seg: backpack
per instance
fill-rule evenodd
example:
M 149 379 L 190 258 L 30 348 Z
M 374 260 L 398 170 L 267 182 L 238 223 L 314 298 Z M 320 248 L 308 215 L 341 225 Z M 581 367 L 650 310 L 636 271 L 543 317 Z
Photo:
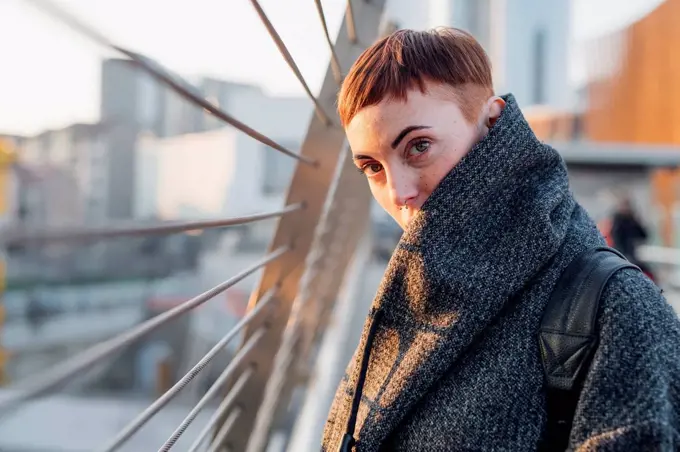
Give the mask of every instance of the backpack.
M 617 271 L 627 268 L 640 270 L 617 251 L 607 246 L 587 250 L 579 255 L 567 266 L 557 283 L 543 314 L 539 335 L 539 346 L 547 387 L 546 393 L 547 411 L 547 426 L 538 451 L 563 451 L 567 449 L 574 416 L 583 382 L 590 366 L 590 362 L 598 343 L 597 318 L 600 298 L 605 287 L 609 280 Z

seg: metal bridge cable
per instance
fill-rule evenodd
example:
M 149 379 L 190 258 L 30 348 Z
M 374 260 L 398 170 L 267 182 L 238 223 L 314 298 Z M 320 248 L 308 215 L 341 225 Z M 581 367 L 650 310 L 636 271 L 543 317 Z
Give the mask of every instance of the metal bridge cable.
M 183 378 L 170 389 L 157 399 L 119 432 L 113 440 L 100 450 L 103 452 L 112 452 L 118 449 L 128 440 L 158 412 L 178 394 L 193 378 L 198 372 L 194 372 L 192 378 Z M 236 369 L 240 365 L 264 334 L 264 329 L 260 329 L 254 334 L 249 339 L 233 358 L 220 376 L 221 383 L 231 376 Z
M 197 452 L 209 434 L 214 428 L 230 407 L 236 397 L 247 382 L 254 372 L 252 367 L 246 370 L 233 385 L 202 430 L 198 435 L 194 442 L 189 449 L 188 452 Z
M 208 452 L 217 452 L 221 447 L 217 441 L 218 439 L 221 443 L 232 428 L 242 411 L 242 407 L 235 407 L 233 411 L 229 415 L 220 429 L 216 436 L 216 441 L 212 443 Z M 226 449 L 229 450 L 229 448 Z
M 346 16 L 346 20 L 347 32 L 349 39 L 352 44 L 357 44 L 358 40 L 356 32 L 354 11 L 352 4 L 352 0 L 347 0 Z
M 252 138 L 288 156 L 315 167 L 316 163 L 314 160 L 291 151 L 268 137 L 239 121 L 222 110 L 204 98 L 197 89 L 177 75 L 173 74 L 158 63 L 143 55 L 120 47 L 113 47 L 118 51 L 126 55 L 155 78 L 163 83 L 172 89 L 177 93 L 194 104 L 199 106 L 217 118 L 236 128 Z
M 283 42 L 280 36 L 262 8 L 258 0 L 250 0 L 257 13 L 268 32 L 275 43 L 284 59 L 300 82 L 303 88 L 313 103 L 317 115 L 326 126 L 332 125 L 332 121 L 326 113 L 316 97 L 311 91 L 299 69 L 292 56 Z
M 254 308 L 245 315 L 230 332 L 221 339 L 186 375 L 171 388 L 168 392 L 174 391 L 178 392 L 196 376 L 229 343 L 262 309 L 268 305 L 274 297 L 277 286 L 269 290 L 262 299 L 256 304 Z M 203 408 L 215 395 L 233 371 L 231 363 L 218 378 L 215 382 L 199 401 L 170 437 L 159 450 L 159 452 L 166 452 L 172 448 L 175 443 L 188 427 Z
M 198 89 L 179 76 L 173 73 L 155 61 L 148 57 L 116 45 L 90 27 L 86 25 L 75 17 L 47 0 L 23 0 L 28 2 L 50 16 L 76 31 L 99 43 L 127 56 L 137 64 L 140 68 L 190 102 L 204 109 L 215 117 L 232 126 L 254 139 L 288 156 L 310 165 L 316 165 L 315 161 L 292 151 L 279 144 L 268 137 L 239 121 L 205 99 Z
M 167 452 L 175 445 L 177 441 L 200 412 L 219 392 L 222 389 L 228 378 L 230 378 L 235 370 L 235 366 L 230 365 L 223 371 L 215 382 L 199 401 L 158 451 L 159 452 Z M 232 387 L 224 400 L 232 401 L 238 394 Z M 247 369 L 241 376 L 237 382 L 244 378 L 244 385 L 248 375 L 249 376 L 253 369 Z
M 296 357 L 293 353 L 298 336 L 297 333 L 290 343 L 290 346 L 282 345 L 277 355 L 275 364 L 271 379 L 264 389 L 265 393 L 265 397 L 262 404 L 257 408 L 259 417 L 264 412 L 267 418 L 271 418 L 286 380 L 290 378 L 290 374 L 297 371 L 292 366 Z M 224 443 L 231 427 L 226 421 L 225 424 L 219 429 L 209 447 L 207 452 L 219 452 L 225 445 Z M 263 434 L 260 439 L 264 438 L 264 434 L 264 430 L 259 431 L 257 423 L 255 429 L 249 433 L 257 438 L 259 432 Z
M 325 37 L 330 49 L 331 55 L 331 66 L 333 74 L 337 84 L 341 85 L 343 77 L 342 74 L 341 69 L 337 55 L 335 51 L 335 47 L 329 32 L 321 0 L 315 0 L 316 7 L 323 29 Z
M 76 228 L 44 230 L 9 230 L 0 237 L 0 243 L 13 245 L 30 243 L 64 241 L 82 241 L 96 239 L 103 239 L 119 237 L 168 234 L 206 229 L 219 228 L 245 224 L 268 219 L 280 217 L 304 208 L 304 203 L 296 203 L 275 211 L 224 219 L 177 222 L 173 221 L 157 225 L 141 226 L 123 225 L 100 228 Z
M 68 382 L 74 377 L 91 366 L 143 337 L 163 325 L 218 295 L 263 267 L 282 256 L 291 247 L 285 246 L 274 251 L 235 276 L 196 297 L 189 300 L 113 338 L 98 344 L 56 366 L 47 374 L 24 380 L 24 384 L 18 384 L 14 392 L 0 395 L 0 414 L 17 407 L 29 400 L 48 392 L 52 389 Z

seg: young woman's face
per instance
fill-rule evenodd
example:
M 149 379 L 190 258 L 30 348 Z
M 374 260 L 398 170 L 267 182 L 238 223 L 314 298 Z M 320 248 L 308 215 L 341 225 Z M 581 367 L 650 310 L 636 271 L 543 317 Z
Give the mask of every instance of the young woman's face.
M 489 100 L 481 110 L 480 119 L 475 125 L 465 119 L 449 88 L 433 85 L 424 94 L 417 89 L 409 91 L 406 101 L 387 99 L 377 104 L 363 109 L 353 117 L 346 129 L 355 164 L 367 176 L 372 194 L 380 204 L 404 230 L 411 219 L 440 182 L 474 145 L 488 132 L 488 128 L 502 111 L 505 101 L 496 97 Z

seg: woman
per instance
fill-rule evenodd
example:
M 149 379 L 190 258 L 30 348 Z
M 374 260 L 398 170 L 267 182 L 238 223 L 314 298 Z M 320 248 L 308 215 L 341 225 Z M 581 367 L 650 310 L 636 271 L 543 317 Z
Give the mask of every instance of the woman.
M 543 311 L 564 268 L 583 251 L 605 245 L 595 225 L 570 194 L 565 165 L 556 151 L 536 139 L 512 96 L 498 97 L 493 94 L 491 71 L 487 55 L 471 35 L 453 28 L 427 32 L 399 31 L 369 47 L 350 70 L 339 94 L 339 111 L 358 169 L 365 174 L 376 201 L 406 230 L 387 268 L 370 313 L 359 346 L 338 390 L 324 432 L 322 450 L 390 451 L 537 450 L 543 443 L 547 421 L 545 384 L 537 339 Z M 601 296 L 597 328 L 599 341 L 579 397 L 568 447 L 577 450 L 679 450 L 678 411 L 680 323 L 658 288 L 634 268 L 615 273 Z

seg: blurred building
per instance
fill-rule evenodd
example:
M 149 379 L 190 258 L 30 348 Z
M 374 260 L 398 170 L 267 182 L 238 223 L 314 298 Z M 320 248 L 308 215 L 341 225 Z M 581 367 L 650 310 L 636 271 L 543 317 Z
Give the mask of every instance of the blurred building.
M 589 57 L 586 64 L 588 75 L 585 86 L 581 88 L 583 107 L 580 111 L 556 110 L 534 111 L 527 115 L 539 138 L 550 141 L 573 141 L 632 144 L 628 149 L 650 150 L 650 164 L 652 150 L 665 149 L 674 153 L 680 143 L 680 130 L 674 126 L 676 120 L 680 120 L 680 105 L 674 100 L 680 96 L 680 85 L 676 82 L 680 76 L 680 68 L 673 55 L 676 43 L 680 43 L 680 0 L 667 0 L 626 28 L 587 42 Z M 675 243 L 677 208 L 680 191 L 680 172 L 675 169 L 656 170 L 651 178 L 652 188 L 649 200 L 662 214 L 661 235 L 666 244 Z
M 75 124 L 59 130 L 48 130 L 37 135 L 23 138 L 19 143 L 17 152 L 19 157 L 22 187 L 20 191 L 23 200 L 22 205 L 26 209 L 24 220 L 35 225 L 55 225 L 86 222 L 103 222 L 106 217 L 107 194 L 106 189 L 107 165 L 107 154 L 105 144 L 107 129 L 101 122 L 96 124 Z
M 140 159 L 137 154 L 139 142 L 149 142 L 149 136 L 163 139 L 224 128 L 224 123 L 188 102 L 176 93 L 160 85 L 127 59 L 109 59 L 104 62 L 102 68 L 101 121 L 116 123 L 116 132 L 108 135 L 109 160 L 108 165 L 108 217 L 113 218 L 128 218 L 138 214 L 149 214 L 148 209 L 135 207 L 135 198 L 138 191 L 148 198 L 150 178 L 156 177 L 148 172 L 151 157 L 147 148 L 141 152 L 147 157 Z M 258 87 L 209 78 L 200 78 L 191 82 L 203 96 L 244 123 L 260 130 L 273 127 L 271 136 L 278 136 L 288 144 L 299 144 L 307 125 L 306 119 L 311 111 L 308 104 L 298 98 L 271 98 Z M 169 147 L 190 145 L 189 138 L 184 137 L 174 141 L 167 141 Z M 275 166 L 291 167 L 290 159 L 283 158 L 274 162 Z M 186 155 L 180 159 L 187 163 L 193 160 Z M 205 143 L 209 145 L 224 146 L 222 142 Z M 293 143 L 289 141 L 288 136 L 295 136 Z M 185 149 L 185 153 L 196 150 Z M 142 170 L 137 164 L 145 165 Z M 137 189 L 137 183 L 144 184 Z
M 162 130 L 155 136 L 166 137 L 217 129 L 224 127 L 224 122 L 206 113 L 203 109 L 191 104 L 174 92 L 166 90 L 164 97 L 164 109 L 162 113 Z M 195 85 L 207 100 L 242 121 L 246 120 L 239 115 L 252 102 L 258 103 L 257 99 L 264 97 L 262 90 L 257 86 L 231 82 L 207 77 L 195 81 Z
M 18 175 L 16 171 L 16 144 L 22 137 L 7 135 L 0 135 L 0 227 L 17 219 L 19 215 L 18 202 Z
M 60 224 L 66 219 L 73 223 L 101 223 L 111 219 L 123 220 L 134 217 L 137 192 L 150 193 L 155 171 L 148 172 L 149 161 L 138 158 L 138 143 L 152 137 L 161 139 L 221 129 L 224 124 L 158 83 L 127 59 L 108 59 L 102 63 L 100 122 L 95 124 L 74 124 L 59 130 L 48 130 L 31 137 L 10 137 L 19 148 L 20 161 L 26 173 L 25 182 L 31 184 L 31 193 L 41 191 L 41 200 L 32 199 L 38 196 L 27 192 L 28 220 L 50 225 Z M 291 147 L 299 146 L 311 111 L 307 102 L 299 98 L 271 98 L 258 87 L 205 78 L 194 83 L 205 97 L 245 123 L 261 130 L 267 128 Z M 277 156 L 258 161 L 253 161 L 251 165 L 265 165 L 266 179 L 264 190 L 272 193 L 282 190 L 286 181 L 276 175 L 292 171 L 293 160 Z M 185 138 L 180 138 L 174 144 L 191 143 Z M 245 140 L 234 133 L 226 132 L 236 139 Z M 36 187 L 58 187 L 52 191 Z M 66 180 L 73 180 L 68 190 Z M 144 184 L 138 191 L 137 183 Z
M 27 137 L 4 137 L 16 147 L 19 161 L 11 169 L 12 225 L 43 228 L 124 220 L 137 214 L 136 224 L 155 224 L 162 218 L 168 219 L 237 216 L 281 208 L 296 162 L 216 120 L 158 85 L 125 60 L 110 60 L 103 63 L 101 123 L 77 124 Z M 112 334 L 111 329 L 127 328 L 144 316 L 167 309 L 165 302 L 175 303 L 219 283 L 260 256 L 269 239 L 274 220 L 238 230 L 228 238 L 226 251 L 216 245 L 224 242 L 222 234 L 176 234 L 168 237 L 124 238 L 89 244 L 11 245 L 7 297 L 12 323 L 10 346 L 16 355 L 11 364 L 11 378 L 21 378 L 46 364 L 46 353 L 58 360 L 102 334 Z M 174 377 L 199 356 L 241 316 L 257 273 L 226 293 L 222 303 L 217 302 L 180 330 L 176 324 L 121 354 L 116 362 L 125 364 L 118 373 L 106 371 L 107 378 L 93 378 L 102 390 L 136 388 L 146 392 L 162 371 Z M 311 103 L 305 98 L 271 97 L 257 87 L 204 78 L 196 83 L 204 95 L 233 115 L 286 147 L 298 151 L 312 113 Z M 130 305 L 120 302 L 124 297 L 119 293 L 113 306 L 100 293 L 107 285 L 130 294 Z M 240 256 L 231 260 L 240 268 L 225 267 L 224 256 L 236 253 Z M 86 307 L 74 301 L 81 295 L 90 302 Z M 217 247 L 222 251 L 203 256 L 205 250 Z M 150 367 L 138 366 L 139 360 L 157 363 Z M 162 353 L 168 343 L 172 353 Z M 176 344 L 189 344 L 185 351 Z M 70 325 L 80 321 L 81 329 Z
M 18 148 L 25 138 L 25 137 L 21 135 L 9 134 L 0 134 L 0 142 L 2 142 L 4 146 L 8 146 L 14 149 Z
M 81 193 L 76 179 L 72 173 L 67 169 L 47 164 L 32 166 L 17 165 L 15 169 L 18 191 L 17 195 L 18 217 L 15 221 L 22 225 L 37 227 L 48 225 L 53 226 L 61 226 L 75 223 L 82 219 L 84 213 Z
M 140 70 L 132 61 L 125 59 L 108 59 L 102 63 L 100 118 L 104 123 L 115 123 L 117 127 L 116 133 L 110 134 L 107 138 L 108 157 L 106 190 L 108 194 L 107 217 L 115 219 L 126 219 L 133 217 L 133 204 L 135 189 L 135 148 L 137 137 L 144 130 L 158 135 L 162 132 L 163 89 L 148 75 Z
M 286 190 L 294 169 L 296 161 L 230 127 L 219 127 L 213 130 L 158 139 L 150 134 L 139 140 L 136 164 L 138 169 L 135 184 L 138 188 L 135 214 L 139 217 L 184 218 L 197 218 L 244 215 L 281 208 Z M 303 98 L 281 98 L 268 96 L 260 90 L 244 87 L 242 91 L 233 91 L 234 95 L 225 96 L 226 109 L 247 124 L 255 124 L 258 130 L 283 146 L 295 151 L 299 150 L 312 111 L 310 102 Z
M 498 93 L 512 92 L 522 107 L 536 104 L 567 108 L 575 104 L 576 100 L 568 79 L 570 31 L 570 0 L 431 0 L 416 2 L 409 0 L 387 0 L 386 19 L 399 28 L 425 29 L 440 26 L 454 26 L 468 31 L 476 37 L 488 52 L 493 64 L 495 88 Z

